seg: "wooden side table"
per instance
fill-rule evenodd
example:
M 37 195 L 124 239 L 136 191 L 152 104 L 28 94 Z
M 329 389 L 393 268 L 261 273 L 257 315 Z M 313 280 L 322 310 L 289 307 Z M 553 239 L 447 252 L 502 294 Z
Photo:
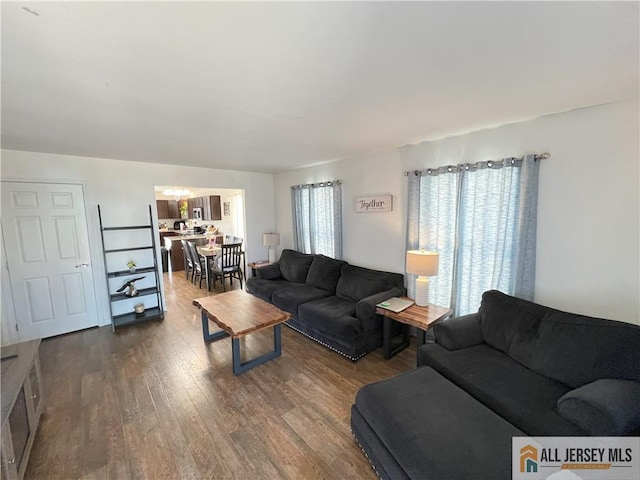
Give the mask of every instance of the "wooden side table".
M 383 350 L 385 359 L 389 359 L 405 349 L 409 346 L 409 327 L 414 325 L 418 330 L 417 344 L 419 346 L 425 343 L 425 332 L 439 322 L 445 319 L 451 314 L 451 309 L 430 304 L 426 306 L 418 306 L 414 304 L 410 307 L 398 313 L 380 307 L 376 307 L 376 313 L 383 316 Z M 402 338 L 397 345 L 392 346 L 391 328 L 393 320 L 403 325 Z M 409 299 L 406 296 L 401 298 Z
M 265 260 L 261 260 L 263 261 L 251 262 L 247 265 L 252 271 L 252 276 L 255 277 L 256 275 L 256 271 L 257 269 L 273 264 Z

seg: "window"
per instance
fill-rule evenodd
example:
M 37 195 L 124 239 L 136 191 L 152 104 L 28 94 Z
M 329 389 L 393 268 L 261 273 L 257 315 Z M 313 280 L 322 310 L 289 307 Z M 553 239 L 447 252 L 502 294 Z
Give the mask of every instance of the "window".
M 333 258 L 340 259 L 342 255 L 342 211 L 341 188 L 342 181 L 329 182 L 292 186 L 293 224 L 295 250 L 305 253 L 323 254 Z
M 502 160 L 444 167 L 409 173 L 408 249 L 422 249 L 437 251 L 440 255 L 439 275 L 430 279 L 429 302 L 452 307 L 456 316 L 477 311 L 483 291 L 495 289 L 523 298 L 533 299 L 535 274 L 536 215 L 539 161 L 531 155 L 522 159 L 510 158 Z M 407 284 L 411 296 L 415 283 L 415 276 L 409 276 Z
M 233 235 L 237 237 L 244 238 L 244 216 L 243 193 L 237 193 L 230 196 L 231 205 L 231 210 L 233 230 Z

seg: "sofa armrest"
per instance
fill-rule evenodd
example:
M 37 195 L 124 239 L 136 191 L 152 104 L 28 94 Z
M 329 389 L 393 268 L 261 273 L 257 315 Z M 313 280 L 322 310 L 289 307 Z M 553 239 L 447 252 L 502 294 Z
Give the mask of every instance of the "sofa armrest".
M 640 383 L 629 380 L 615 379 L 600 379 L 568 392 L 559 399 L 557 404 L 559 415 L 586 431 L 589 435 L 600 436 L 617 436 L 632 433 L 640 428 Z
M 474 313 L 450 319 L 435 325 L 433 331 L 437 343 L 448 350 L 456 350 L 469 347 L 483 343 L 483 339 L 478 314 Z
M 278 264 L 276 262 L 275 264 L 267 265 L 256 269 L 256 277 L 261 279 L 272 280 L 283 278 Z
M 368 297 L 364 298 L 357 302 L 356 307 L 356 315 L 361 321 L 365 330 L 368 327 L 373 327 L 372 321 L 375 321 L 375 312 L 377 304 L 393 297 L 401 296 L 403 292 L 400 288 L 394 287 L 392 289 L 374 294 Z

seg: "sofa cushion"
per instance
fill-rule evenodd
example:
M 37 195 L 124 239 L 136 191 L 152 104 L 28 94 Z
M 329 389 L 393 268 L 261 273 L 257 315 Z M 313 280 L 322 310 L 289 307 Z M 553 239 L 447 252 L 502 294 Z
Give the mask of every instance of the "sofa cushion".
M 341 269 L 343 265 L 346 265 L 346 262 L 338 260 L 322 255 L 316 255 L 311 264 L 307 276 L 306 283 L 313 286 L 327 291 L 333 294 L 335 294 L 338 281 L 341 274 Z
M 602 378 L 614 378 L 640 381 L 640 326 L 627 323 L 595 318 L 564 312 L 506 295 L 496 291 L 484 292 L 479 314 L 484 341 L 503 352 L 533 371 L 575 388 Z
M 298 311 L 298 318 L 315 331 L 325 333 L 333 337 L 351 337 L 358 334 L 362 331 L 362 325 L 359 319 L 355 317 L 355 302 L 336 296 L 332 296 L 323 299 L 305 303 L 299 306 Z
M 365 386 L 358 391 L 352 411 L 352 427 L 358 440 L 365 439 L 369 445 L 374 444 L 387 451 L 397 464 L 389 468 L 390 463 L 381 466 L 383 471 L 393 472 L 392 478 L 457 479 L 486 479 L 511 478 L 511 445 L 513 436 L 524 436 L 521 432 L 432 369 L 425 366 L 383 381 Z M 373 457 L 374 466 L 378 457 Z
M 562 435 L 584 435 L 584 431 L 562 417 L 556 411 L 557 400 L 569 390 L 567 386 L 529 370 L 503 353 L 486 344 L 450 351 L 437 344 L 427 344 L 419 348 L 418 364 L 431 367 L 468 392 L 489 408 L 526 433 L 531 436 Z
M 616 436 L 635 433 L 640 427 L 640 383 L 627 380 L 611 379 L 601 379 L 570 391 L 561 397 L 558 401 L 558 410 L 560 415 L 594 436 Z
M 296 314 L 299 306 L 301 304 L 331 296 L 330 292 L 315 287 L 307 284 L 304 285 L 278 290 L 274 292 L 271 298 L 271 302 L 277 307 L 290 313 Z
M 297 283 L 284 280 L 270 280 L 258 278 L 249 278 L 247 281 L 246 288 L 248 292 L 266 301 L 271 302 L 271 300 L 273 293 L 279 290 L 305 286 L 303 283 Z
M 355 302 L 379 292 L 388 290 L 394 286 L 387 273 L 349 265 L 343 265 L 336 289 L 336 294 L 341 297 L 349 299 Z
M 289 249 L 284 249 L 278 262 L 278 265 L 283 278 L 289 281 L 302 283 L 306 282 L 306 280 L 310 266 L 314 259 L 314 255 L 305 254 Z
M 283 278 L 279 267 L 277 263 L 273 264 L 269 264 L 262 266 L 259 268 L 255 269 L 255 275 L 257 278 L 269 280 L 281 279 Z

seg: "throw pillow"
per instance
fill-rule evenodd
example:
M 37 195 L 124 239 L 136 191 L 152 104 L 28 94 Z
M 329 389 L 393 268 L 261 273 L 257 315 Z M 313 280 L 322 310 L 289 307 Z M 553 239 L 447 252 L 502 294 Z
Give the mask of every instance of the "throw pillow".
M 315 287 L 334 293 L 336 292 L 336 288 L 341 272 L 341 267 L 347 263 L 322 255 L 317 255 L 313 260 L 308 272 L 306 283 Z
M 293 250 L 285 249 L 282 253 L 278 263 L 283 278 L 292 282 L 305 283 L 310 266 L 315 256 L 298 252 Z

